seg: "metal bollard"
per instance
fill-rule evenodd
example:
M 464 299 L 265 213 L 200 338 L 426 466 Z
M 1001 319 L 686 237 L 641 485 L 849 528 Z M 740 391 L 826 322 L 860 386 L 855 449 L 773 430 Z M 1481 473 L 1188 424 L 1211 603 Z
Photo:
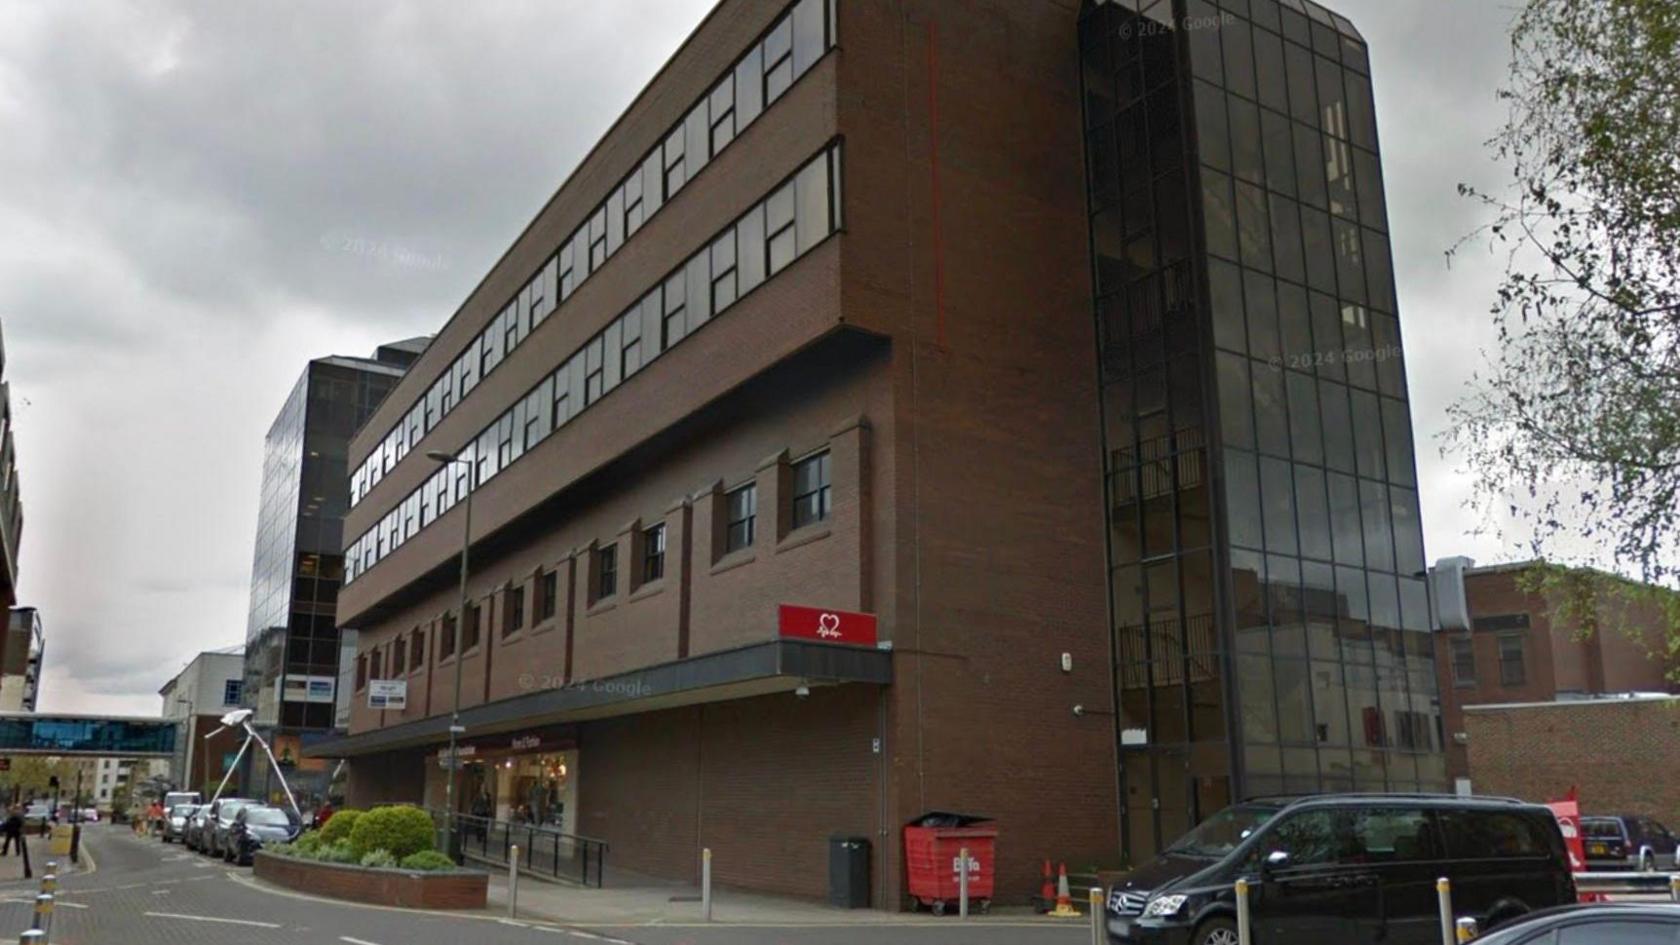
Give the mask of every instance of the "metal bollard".
M 702 887 L 701 892 L 704 921 L 710 922 L 712 918 L 712 901 L 711 886 L 712 864 L 712 851 L 708 848 L 703 848 L 702 855 Z
M 57 875 L 51 871 L 42 876 L 41 881 L 41 892 L 56 893 Z
M 1464 945 L 1480 937 L 1480 929 L 1476 919 L 1469 917 L 1457 918 L 1455 925 L 1457 933 L 1457 945 Z
M 39 930 L 28 930 L 21 933 L 19 940 L 19 945 L 47 945 L 48 941 L 46 934 Z
M 47 893 L 42 893 L 37 895 L 35 902 L 34 912 L 31 929 L 42 931 L 45 936 L 50 933 L 54 899 L 54 895 Z
M 969 914 L 969 848 L 963 846 L 959 851 L 959 876 L 958 880 L 959 894 L 959 918 L 966 919 Z
M 1103 894 L 1103 890 L 1099 887 L 1090 887 L 1088 895 L 1088 899 L 1091 921 L 1091 939 L 1092 945 L 1108 945 L 1104 924 L 1105 915 Z
M 1456 945 L 1456 934 L 1451 895 L 1451 884 L 1449 878 L 1442 877 L 1437 880 L 1436 887 L 1438 895 L 1441 937 L 1442 945 Z
M 509 859 L 508 872 L 508 893 L 507 916 L 510 920 L 516 918 L 518 881 L 518 862 L 520 849 L 518 845 L 512 845 Z
M 1249 882 L 1243 878 L 1239 878 L 1235 881 L 1234 888 L 1236 911 L 1237 933 L 1239 945 L 1251 945 L 1250 894 Z
M 1670 893 L 1671 901 L 1676 902 L 1680 902 L 1680 873 L 1670 875 Z

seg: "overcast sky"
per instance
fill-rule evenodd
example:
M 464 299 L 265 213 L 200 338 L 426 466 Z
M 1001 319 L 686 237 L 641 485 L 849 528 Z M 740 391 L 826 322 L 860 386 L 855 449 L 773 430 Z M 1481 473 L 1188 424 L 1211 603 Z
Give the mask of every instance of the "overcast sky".
M 464 5 L 457 2 L 111 3 L 0 0 L 0 305 L 26 515 L 20 566 L 20 601 L 40 607 L 48 638 L 41 709 L 156 714 L 158 688 L 197 651 L 239 643 L 244 635 L 264 434 L 309 357 L 369 353 L 378 342 L 435 331 L 586 152 L 710 8 L 711 0 L 555 0 Z M 1504 178 L 1481 146 L 1503 117 L 1493 93 L 1503 76 L 1509 5 L 1491 0 L 1341 0 L 1370 43 L 1419 456 L 1428 554 L 1506 560 L 1512 553 L 1462 508 L 1470 481 L 1439 455 L 1434 440 L 1490 338 L 1486 312 L 1498 271 L 1484 252 L 1447 264 L 1442 252 L 1477 223 L 1478 210 L 1454 194 L 1458 181 L 1495 185 Z

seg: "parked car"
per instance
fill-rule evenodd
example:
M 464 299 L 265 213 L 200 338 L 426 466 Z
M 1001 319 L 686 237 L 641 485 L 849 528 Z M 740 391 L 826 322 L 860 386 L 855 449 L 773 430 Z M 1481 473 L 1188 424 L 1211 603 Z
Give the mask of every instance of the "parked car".
M 1598 904 L 1568 905 L 1534 912 L 1494 932 L 1474 940 L 1478 945 L 1668 945 L 1680 940 L 1680 906 L 1656 903 L 1604 903 Z
M 203 805 L 196 808 L 188 820 L 184 829 L 183 838 L 184 844 L 191 850 L 203 852 L 206 833 L 211 817 L 210 805 Z
M 1436 879 L 1451 878 L 1455 911 L 1492 930 L 1530 911 L 1577 901 L 1561 830 L 1549 808 L 1509 799 L 1426 795 L 1347 794 L 1251 801 L 1218 812 L 1110 889 L 1105 905 L 1109 942 L 1124 945 L 1219 945 L 1237 942 L 1233 885 L 1238 877 L 1249 880 L 1253 939 L 1259 942 L 1332 942 L 1342 945 L 1431 945 L 1440 941 Z
M 255 799 L 235 797 L 222 797 L 203 807 L 196 815 L 190 829 L 190 848 L 202 853 L 218 853 L 215 845 L 217 824 L 223 810 L 229 806 L 256 803 Z M 230 819 L 233 812 L 229 811 L 227 815 Z
M 166 811 L 172 811 L 177 805 L 188 804 L 198 805 L 203 803 L 203 797 L 199 791 L 174 791 L 165 793 L 162 805 Z
M 213 856 L 225 856 L 229 848 L 229 838 L 235 817 L 242 808 L 261 803 L 253 799 L 243 798 L 224 798 L 214 804 L 211 816 L 207 824 L 207 838 L 204 851 Z
M 1586 856 L 1589 870 L 1636 869 L 1647 872 L 1677 868 L 1677 846 L 1680 840 L 1663 825 L 1651 818 L 1634 815 L 1582 816 L 1581 825 Z
M 23 815 L 26 827 L 39 827 L 51 818 L 52 806 L 48 801 L 32 801 L 27 805 Z
M 235 816 L 223 858 L 242 866 L 252 863 L 255 852 L 265 845 L 291 842 L 301 831 L 301 825 L 284 809 L 267 805 L 254 804 L 241 807 Z
M 165 818 L 161 838 L 165 844 L 178 841 L 185 841 L 187 828 L 193 816 L 202 805 L 191 803 L 180 803 L 171 808 Z
M 79 820 L 84 823 L 97 823 L 100 819 L 100 814 L 97 808 L 89 807 L 79 809 L 78 814 Z

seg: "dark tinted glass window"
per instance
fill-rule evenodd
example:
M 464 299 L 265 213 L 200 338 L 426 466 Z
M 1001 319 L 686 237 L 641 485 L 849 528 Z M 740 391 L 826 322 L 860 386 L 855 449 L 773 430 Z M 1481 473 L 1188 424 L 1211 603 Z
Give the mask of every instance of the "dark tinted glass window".
M 1439 815 L 1450 855 L 1456 858 L 1477 858 L 1547 856 L 1552 854 L 1554 846 L 1561 846 L 1561 840 L 1555 843 L 1546 829 L 1549 825 L 1534 817 L 1492 810 L 1443 811 Z
M 1680 924 L 1669 920 L 1645 920 L 1591 921 L 1565 927 L 1559 930 L 1557 936 L 1557 945 L 1672 945 L 1680 940 Z
M 753 544 L 756 524 L 756 484 L 749 484 L 729 492 L 727 498 L 725 552 L 731 552 L 747 548 Z
M 831 502 L 830 473 L 830 457 L 826 451 L 796 463 L 793 469 L 793 507 L 792 524 L 795 528 L 825 520 L 829 517 Z

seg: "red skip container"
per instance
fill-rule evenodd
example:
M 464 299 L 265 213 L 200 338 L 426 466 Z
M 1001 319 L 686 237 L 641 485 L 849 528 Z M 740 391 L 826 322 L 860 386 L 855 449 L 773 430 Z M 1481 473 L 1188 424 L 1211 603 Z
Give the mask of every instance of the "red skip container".
M 936 916 L 959 910 L 962 849 L 967 848 L 968 892 L 971 910 L 987 912 L 994 893 L 996 825 L 984 817 L 930 812 L 904 828 L 905 855 L 910 894 L 920 906 L 928 906 Z

